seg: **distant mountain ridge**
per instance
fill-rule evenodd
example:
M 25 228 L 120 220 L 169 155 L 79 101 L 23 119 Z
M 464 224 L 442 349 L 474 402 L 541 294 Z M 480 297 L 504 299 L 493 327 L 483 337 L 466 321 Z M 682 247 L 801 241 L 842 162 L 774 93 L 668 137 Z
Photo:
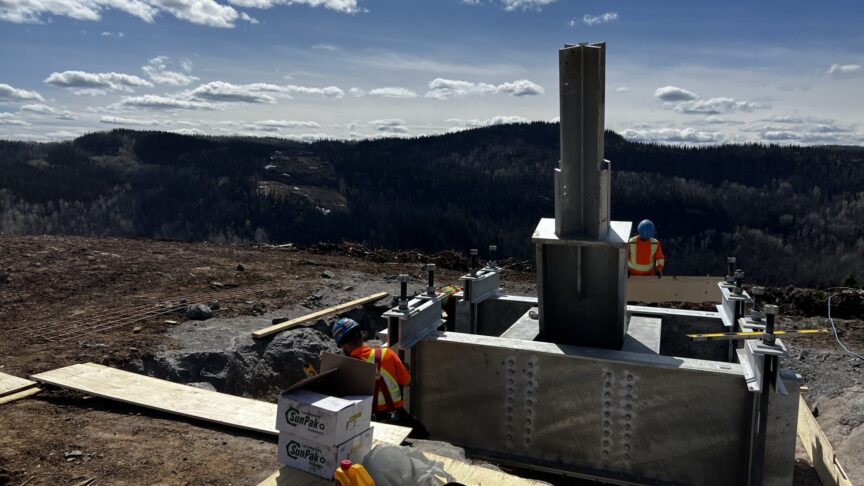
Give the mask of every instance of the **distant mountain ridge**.
M 46 144 L 0 141 L 0 232 L 99 235 L 229 242 L 242 241 L 298 242 L 353 240 L 376 246 L 431 251 L 499 245 L 501 255 L 532 259 L 530 236 L 539 218 L 553 216 L 552 170 L 558 165 L 558 124 L 533 123 L 494 126 L 439 136 L 354 142 L 330 141 L 306 144 L 279 139 L 186 136 L 171 133 L 118 130 L 89 134 L 72 141 Z M 864 148 L 733 145 L 693 148 L 629 142 L 613 132 L 606 132 L 606 158 L 613 162 L 613 219 L 635 221 L 650 217 L 656 224 L 667 255 L 669 274 L 721 274 L 726 255 L 736 255 L 751 276 L 767 284 L 834 285 L 849 274 L 864 275 Z

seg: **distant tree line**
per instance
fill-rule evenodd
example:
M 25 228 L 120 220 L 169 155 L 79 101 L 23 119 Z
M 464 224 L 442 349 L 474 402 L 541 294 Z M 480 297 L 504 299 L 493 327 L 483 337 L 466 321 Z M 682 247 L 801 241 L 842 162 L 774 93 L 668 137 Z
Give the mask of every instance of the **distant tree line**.
M 489 127 L 440 136 L 355 142 L 320 142 L 310 145 L 275 139 L 187 136 L 167 133 L 120 130 L 91 134 L 62 143 L 0 142 L 0 232 L 123 236 L 225 242 L 260 241 L 276 242 L 361 241 L 371 246 L 433 251 L 498 245 L 501 255 L 533 259 L 530 235 L 540 218 L 554 215 L 552 173 L 558 162 L 558 124 L 534 123 Z M 613 164 L 613 219 L 635 221 L 650 217 L 655 223 L 666 252 L 668 274 L 723 274 L 726 255 L 735 255 L 754 280 L 770 284 L 833 286 L 850 276 L 864 277 L 864 148 L 732 145 L 698 148 L 674 147 L 629 142 L 611 131 L 606 133 L 606 156 Z M 276 155 L 307 165 L 306 169 L 276 177 L 267 168 Z M 316 190 L 336 192 L 346 205 L 325 210 L 315 199 Z M 261 184 L 290 178 L 281 196 L 261 192 Z M 291 190 L 294 183 L 307 192 L 304 198 Z

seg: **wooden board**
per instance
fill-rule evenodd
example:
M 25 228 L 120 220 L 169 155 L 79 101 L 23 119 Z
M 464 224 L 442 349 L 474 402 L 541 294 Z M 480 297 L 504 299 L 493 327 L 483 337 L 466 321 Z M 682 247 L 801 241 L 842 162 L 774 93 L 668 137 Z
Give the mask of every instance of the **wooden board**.
M 436 455 L 427 452 L 423 454 L 429 459 L 443 464 L 443 469 L 454 477 L 456 481 L 469 486 L 496 486 L 500 485 L 515 486 L 536 486 L 547 485 L 547 483 L 525 479 L 502 472 L 471 464 L 464 461 Z M 335 484 L 332 480 L 328 480 L 288 467 L 283 467 L 262 482 L 257 486 L 331 486 Z
M 252 334 L 253 338 L 258 339 L 272 335 L 300 325 L 304 323 L 326 317 L 333 314 L 339 313 L 352 308 L 379 300 L 388 296 L 388 292 L 382 292 L 348 302 L 324 309 L 296 318 L 255 331 Z
M 16 393 L 36 385 L 35 382 L 0 372 L 0 397 L 11 394 Z
M 0 397 L 0 405 L 24 398 L 34 395 L 42 390 L 37 387 L 31 387 L 15 393 L 8 394 Z
M 639 277 L 631 276 L 628 280 L 628 288 L 627 301 L 632 302 L 657 303 L 666 302 L 686 302 L 691 303 L 720 302 L 721 296 L 717 283 L 725 277 L 667 276 L 660 279 L 653 277 Z
M 828 486 L 853 486 L 837 459 L 833 448 L 803 398 L 799 397 L 800 402 L 798 407 L 799 413 L 798 417 L 797 430 L 798 437 L 811 460 L 823 485 Z
M 276 404 L 197 388 L 91 363 L 70 366 L 31 376 L 37 381 L 97 396 L 187 417 L 272 435 L 279 434 L 275 428 L 276 418 Z M 374 439 L 384 442 L 400 444 L 410 432 L 411 428 L 373 422 Z

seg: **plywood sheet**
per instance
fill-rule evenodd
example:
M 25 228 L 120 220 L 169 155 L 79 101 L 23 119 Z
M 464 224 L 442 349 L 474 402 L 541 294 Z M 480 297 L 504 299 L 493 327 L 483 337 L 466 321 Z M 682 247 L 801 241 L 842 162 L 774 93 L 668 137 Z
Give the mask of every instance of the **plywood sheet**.
M 723 277 L 668 276 L 659 279 L 655 277 L 641 277 L 631 276 L 628 280 L 628 286 L 627 301 L 632 302 L 657 303 L 666 302 L 686 302 L 691 303 L 720 302 L 721 294 L 717 284 Z
M 272 435 L 279 434 L 275 428 L 276 418 L 276 404 L 197 388 L 91 363 L 84 363 L 61 368 L 32 376 L 35 380 L 97 396 L 187 417 Z M 384 442 L 400 444 L 410 432 L 410 428 L 373 422 L 374 432 L 373 438 Z
M 457 482 L 470 486 L 496 486 L 500 485 L 517 486 L 535 486 L 546 485 L 547 483 L 525 479 L 502 472 L 471 464 L 464 461 L 436 455 L 429 453 L 423 453 L 429 459 L 443 464 L 443 469 L 454 477 Z M 334 484 L 333 481 L 323 479 L 301 471 L 284 466 L 257 486 L 328 486 Z
M 36 385 L 35 382 L 22 378 L 3 373 L 0 373 L 0 397 L 27 389 Z
M 853 486 L 837 459 L 833 448 L 803 398 L 800 397 L 797 431 L 800 442 L 806 450 L 823 485 L 830 486 Z

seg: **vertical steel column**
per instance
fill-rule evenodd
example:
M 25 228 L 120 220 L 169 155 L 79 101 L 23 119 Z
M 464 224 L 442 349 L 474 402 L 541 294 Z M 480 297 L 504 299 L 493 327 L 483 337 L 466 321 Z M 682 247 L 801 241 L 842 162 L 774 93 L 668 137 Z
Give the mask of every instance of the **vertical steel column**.
M 566 46 L 559 51 L 560 105 L 560 168 L 556 170 L 555 231 L 558 236 L 582 235 L 592 238 L 604 238 L 609 231 L 610 213 L 609 164 L 604 159 L 605 93 L 605 43 Z

